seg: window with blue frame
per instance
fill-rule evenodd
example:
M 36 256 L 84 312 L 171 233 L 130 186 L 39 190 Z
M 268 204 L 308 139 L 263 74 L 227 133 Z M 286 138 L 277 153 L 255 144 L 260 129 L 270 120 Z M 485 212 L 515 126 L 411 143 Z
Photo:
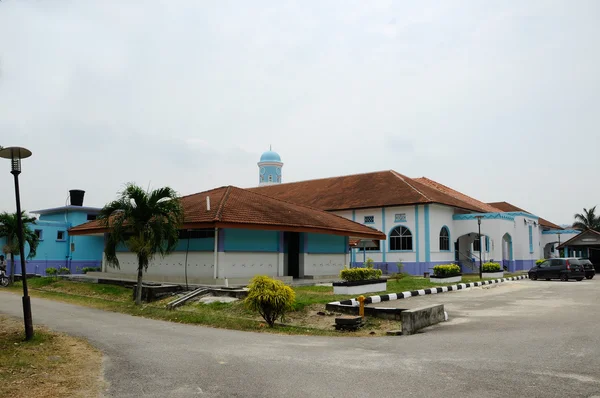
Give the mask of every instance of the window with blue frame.
M 374 222 L 374 216 L 372 215 L 368 216 L 364 216 L 364 224 L 373 224 Z
M 447 227 L 442 227 L 440 234 L 439 241 L 440 251 L 449 251 L 450 247 L 449 232 Z
M 408 228 L 404 227 L 395 227 L 390 234 L 390 250 L 413 251 L 413 241 L 412 234 Z
M 533 251 L 533 228 L 530 224 L 528 228 L 529 230 L 529 249 L 530 253 L 533 253 L 534 249 Z

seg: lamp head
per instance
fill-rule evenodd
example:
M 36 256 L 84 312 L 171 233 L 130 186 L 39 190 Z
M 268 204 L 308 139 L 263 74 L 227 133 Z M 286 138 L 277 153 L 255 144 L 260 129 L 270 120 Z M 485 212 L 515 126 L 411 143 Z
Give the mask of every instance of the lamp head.
M 3 158 L 11 160 L 11 172 L 16 173 L 21 173 L 21 159 L 29 158 L 32 154 L 32 152 L 25 148 L 21 147 L 10 147 L 4 148 L 0 147 L 0 158 Z

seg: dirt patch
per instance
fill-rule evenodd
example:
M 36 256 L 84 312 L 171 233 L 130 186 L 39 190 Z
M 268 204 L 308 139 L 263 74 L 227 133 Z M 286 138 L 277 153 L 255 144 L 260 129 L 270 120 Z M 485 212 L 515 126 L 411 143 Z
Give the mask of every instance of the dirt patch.
M 104 384 L 101 374 L 102 364 L 102 354 L 83 340 L 69 336 L 52 332 L 35 324 L 35 336 L 33 340 L 28 342 L 23 341 L 24 334 L 22 320 L 0 315 L 0 382 L 2 386 L 0 390 L 0 397 L 23 398 L 83 397 L 101 397 Z
M 311 305 L 300 311 L 293 312 L 286 315 L 285 324 L 294 326 L 316 328 L 314 329 L 334 330 L 335 318 L 346 314 L 337 313 L 323 310 L 323 305 Z M 400 321 L 390 320 L 371 317 L 366 317 L 366 324 L 356 332 L 338 332 L 341 333 L 351 333 L 352 335 L 363 336 L 369 335 L 380 336 L 386 335 L 387 331 L 402 329 Z

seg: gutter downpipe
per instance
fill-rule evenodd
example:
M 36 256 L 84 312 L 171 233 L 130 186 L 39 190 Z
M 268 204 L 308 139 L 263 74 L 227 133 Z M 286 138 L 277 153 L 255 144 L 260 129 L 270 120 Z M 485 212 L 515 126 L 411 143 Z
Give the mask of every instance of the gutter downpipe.
M 217 277 L 218 279 L 218 227 L 215 227 L 215 231 L 214 250 L 214 266 L 213 275 L 216 283 Z

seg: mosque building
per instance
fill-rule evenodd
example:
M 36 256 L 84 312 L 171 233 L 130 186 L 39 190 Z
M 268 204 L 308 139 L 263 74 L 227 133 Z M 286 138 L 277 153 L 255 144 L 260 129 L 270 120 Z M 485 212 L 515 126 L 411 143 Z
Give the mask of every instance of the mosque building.
M 376 229 L 388 237 L 384 240 L 351 240 L 351 263 L 358 266 L 368 258 L 373 259 L 376 265 L 388 273 L 398 272 L 400 262 L 404 271 L 413 274 L 429 273 L 436 264 L 458 263 L 464 273 L 478 272 L 480 247 L 482 260 L 499 262 L 509 271 L 526 270 L 532 267 L 537 259 L 559 256 L 558 245 L 576 236 L 580 231 L 563 228 L 530 212 L 506 202 L 485 203 L 425 177 L 411 178 L 391 170 L 287 183 L 281 182 L 281 156 L 270 150 L 263 154 L 259 163 L 260 186 L 250 190 L 275 198 L 323 210 Z M 268 171 L 263 171 L 263 158 L 277 160 L 276 178 L 263 181 L 262 176 Z M 568 256 L 585 256 L 582 250 L 566 246 L 563 252 Z M 481 243 L 478 237 L 481 230 Z
M 164 258 L 156 257 L 148 269 L 148 280 L 174 282 L 205 283 L 221 283 L 227 278 L 233 283 L 243 283 L 258 273 L 283 279 L 336 277 L 345 265 L 359 266 L 369 258 L 387 274 L 402 271 L 416 275 L 431 271 L 435 264 L 458 263 L 464 273 L 478 272 L 480 251 L 483 261 L 501 262 L 508 271 L 528 270 L 537 259 L 559 256 L 558 247 L 565 256 L 586 256 L 581 245 L 570 244 L 580 231 L 563 228 L 530 212 L 506 202 L 485 203 L 425 177 L 412 178 L 391 170 L 284 183 L 282 171 L 284 164 L 280 155 L 271 148 L 262 154 L 258 163 L 258 187 L 245 189 L 226 186 L 182 197 L 185 214 L 177 250 Z M 34 211 L 40 217 L 33 227 L 40 240 L 36 256 L 27 260 L 27 272 L 44 275 L 47 267 L 69 268 L 72 273 L 79 273 L 85 267 L 100 267 L 105 275 L 135 279 L 137 266 L 135 255 L 122 247 L 118 255 L 121 264 L 119 269 L 109 267 L 103 259 L 103 242 L 108 229 L 95 219 L 101 208 L 83 206 L 83 191 L 71 190 L 71 205 Z M 20 273 L 18 262 L 16 273 Z

